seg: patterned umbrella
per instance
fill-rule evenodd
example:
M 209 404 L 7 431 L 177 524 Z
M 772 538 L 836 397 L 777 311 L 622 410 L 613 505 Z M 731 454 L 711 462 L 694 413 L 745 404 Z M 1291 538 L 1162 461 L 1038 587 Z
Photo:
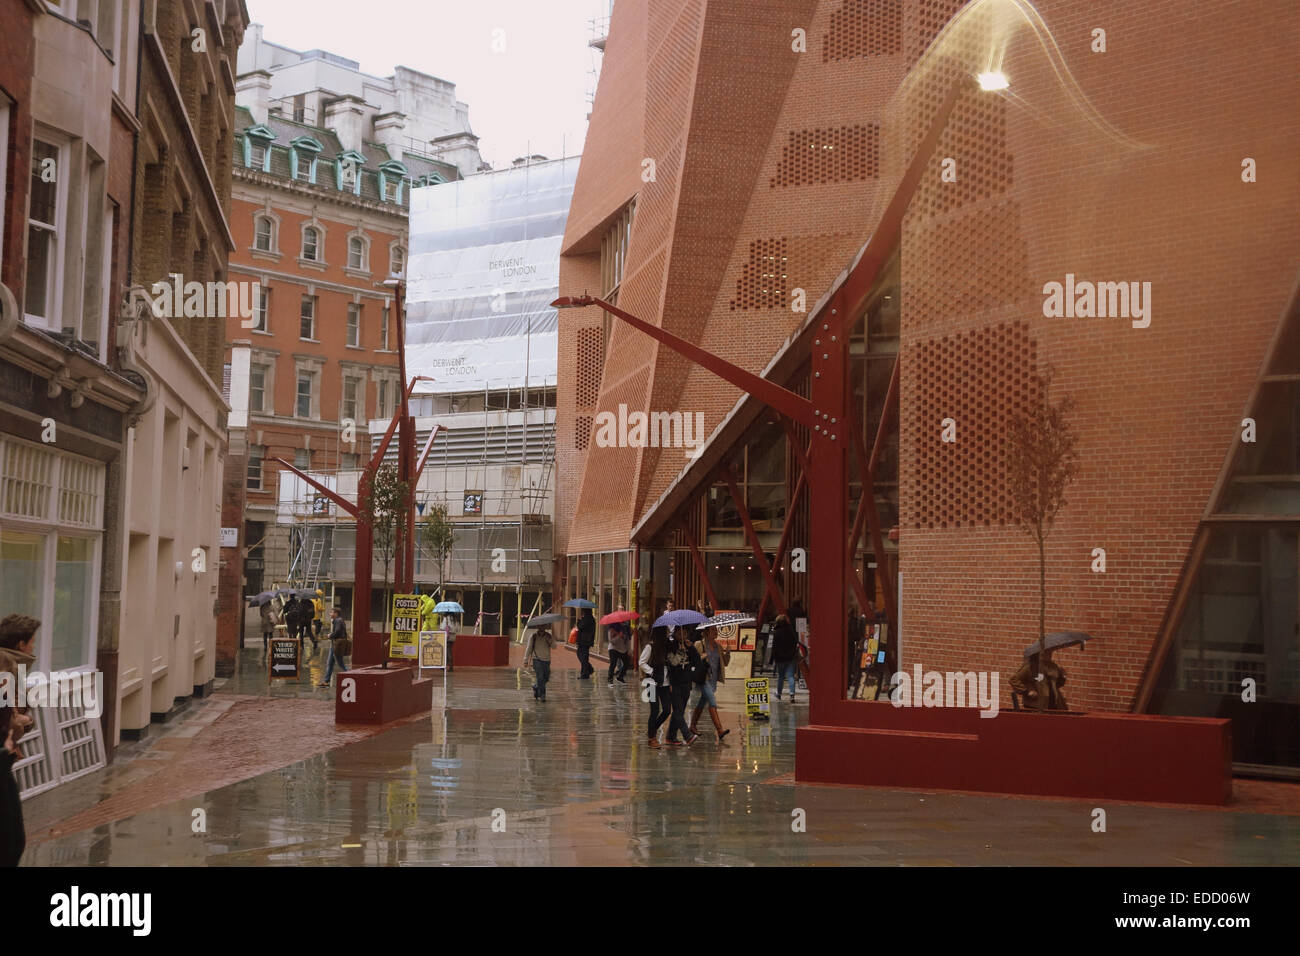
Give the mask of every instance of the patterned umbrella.
M 699 626 L 701 629 L 705 628 L 747 624 L 756 622 L 756 618 L 752 616 L 741 614 L 732 613 L 730 614 L 719 614 L 709 618 Z
M 434 606 L 434 612 L 440 614 L 464 614 L 464 609 L 458 602 L 452 601 L 443 601 Z

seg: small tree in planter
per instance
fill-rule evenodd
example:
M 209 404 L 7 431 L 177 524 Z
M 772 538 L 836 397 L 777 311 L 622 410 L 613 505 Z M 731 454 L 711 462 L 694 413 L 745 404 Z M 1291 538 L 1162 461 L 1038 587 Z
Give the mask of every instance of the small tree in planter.
M 424 550 L 436 564 L 439 600 L 443 598 L 445 563 L 452 550 L 454 542 L 454 525 L 449 521 L 447 505 L 440 502 L 429 506 L 421 522 L 420 533 L 421 542 Z
M 363 518 L 371 525 L 374 546 L 383 559 L 384 571 L 383 586 L 385 631 L 388 627 L 391 602 L 388 595 L 390 569 L 397 538 L 399 523 L 403 521 L 411 506 L 411 493 L 407 483 L 400 480 L 395 465 L 384 464 L 376 471 L 367 493 L 363 495 L 359 503 Z
M 1065 492 L 1078 472 L 1077 436 L 1069 417 L 1074 408 L 1074 401 L 1068 396 L 1055 403 L 1050 399 L 1050 389 L 1054 373 L 1050 370 L 1046 373 L 1033 376 L 1034 395 L 1027 410 L 1014 416 L 1010 422 L 1008 448 L 1011 501 L 1017 523 L 1037 544 L 1039 559 L 1039 661 L 1045 644 L 1046 581 L 1045 564 L 1045 543 L 1057 515 L 1066 504 Z

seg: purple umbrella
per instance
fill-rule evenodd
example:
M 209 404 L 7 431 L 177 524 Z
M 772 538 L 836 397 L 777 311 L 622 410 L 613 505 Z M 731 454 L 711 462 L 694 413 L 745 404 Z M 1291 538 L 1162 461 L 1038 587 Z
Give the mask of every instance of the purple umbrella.
M 688 609 L 679 609 L 662 614 L 654 623 L 652 627 L 667 627 L 671 628 L 701 624 L 707 620 L 704 614 Z

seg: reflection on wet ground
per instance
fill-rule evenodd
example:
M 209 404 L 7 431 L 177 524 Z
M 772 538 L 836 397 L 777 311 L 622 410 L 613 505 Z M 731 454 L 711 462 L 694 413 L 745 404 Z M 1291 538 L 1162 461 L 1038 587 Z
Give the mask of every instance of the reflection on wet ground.
M 807 706 L 776 705 L 770 724 L 743 723 L 740 683 L 725 684 L 720 699 L 731 735 L 719 746 L 706 715 L 693 748 L 650 750 L 643 731 L 647 710 L 635 686 L 577 679 L 576 671 L 556 666 L 547 703 L 532 700 L 529 675 L 514 668 L 457 670 L 430 716 L 257 776 L 35 845 L 24 858 L 24 865 L 599 864 L 1153 865 L 1284 864 L 1300 861 L 1300 817 L 1109 804 L 1106 833 L 1092 832 L 1093 803 L 799 785 L 792 783 L 794 729 L 807 719 Z M 268 693 L 251 647 L 227 691 Z M 328 696 L 304 683 L 276 688 L 271 695 Z

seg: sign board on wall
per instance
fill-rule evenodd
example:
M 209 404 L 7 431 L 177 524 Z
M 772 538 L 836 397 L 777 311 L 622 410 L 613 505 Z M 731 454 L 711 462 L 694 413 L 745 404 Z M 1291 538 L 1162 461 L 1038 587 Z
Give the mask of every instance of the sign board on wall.
M 239 529 L 236 527 L 220 527 L 220 547 L 225 548 L 234 548 L 238 546 L 238 533 Z

